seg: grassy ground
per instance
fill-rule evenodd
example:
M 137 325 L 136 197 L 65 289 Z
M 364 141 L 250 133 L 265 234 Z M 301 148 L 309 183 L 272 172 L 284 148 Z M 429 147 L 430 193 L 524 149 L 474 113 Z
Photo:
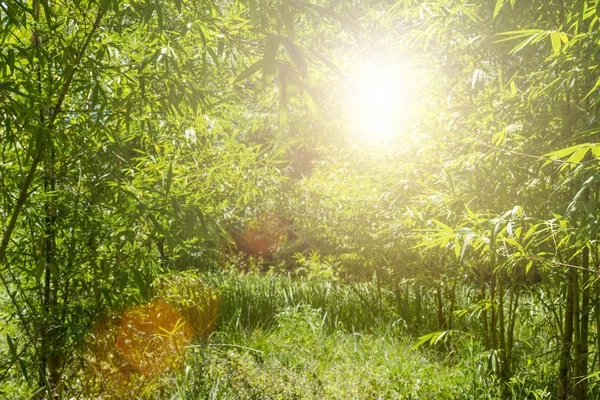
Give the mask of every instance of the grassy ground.
M 78 398 L 223 399 L 500 399 L 499 385 L 492 376 L 496 354 L 483 350 L 476 337 L 458 334 L 432 347 L 426 344 L 414 349 L 419 335 L 434 330 L 435 314 L 427 309 L 427 302 L 434 300 L 423 298 L 424 315 L 416 316 L 413 310 L 402 310 L 393 292 L 378 287 L 376 281 L 352 286 L 323 279 L 302 280 L 276 275 L 255 275 L 220 274 L 203 276 L 202 280 L 213 287 L 219 288 L 221 303 L 218 326 L 209 339 L 195 342 L 189 347 L 184 364 L 176 370 L 155 378 L 123 374 L 114 377 L 117 381 L 127 377 L 128 384 L 106 385 L 102 392 L 91 395 L 94 385 L 88 376 L 82 375 L 68 383 L 73 393 L 88 390 Z M 527 399 L 545 399 L 555 392 L 556 362 L 543 356 L 544 338 L 539 342 L 533 342 L 539 331 L 528 334 L 529 345 L 519 344 L 519 364 L 508 386 L 510 392 L 504 398 Z M 15 399 L 27 398 L 27 386 L 23 384 L 18 368 L 12 368 L 5 382 L 0 382 L 0 389 L 6 390 L 0 398 Z M 3 348 L 4 360 L 11 360 L 7 350 Z M 6 340 L 0 340 L 0 346 L 6 347 Z
M 325 280 L 297 280 L 286 277 L 257 275 L 237 276 L 208 276 L 213 286 L 220 286 L 222 301 L 219 328 L 208 341 L 191 350 L 184 369 L 169 381 L 171 398 L 199 399 L 501 399 L 500 386 L 492 377 L 495 355 L 482 350 L 476 338 L 466 336 L 454 338 L 431 349 L 427 344 L 414 349 L 417 338 L 404 319 L 392 292 L 378 289 L 375 283 L 349 286 Z M 509 384 L 509 398 L 549 399 L 556 373 L 554 363 L 544 358 L 529 357 Z
M 456 399 L 461 397 L 466 387 L 466 377 L 450 358 L 443 359 L 422 349 L 412 351 L 410 342 L 386 334 L 380 335 L 353 333 L 327 330 L 321 311 L 306 307 L 282 309 L 276 316 L 276 326 L 268 331 L 258 329 L 247 335 L 241 335 L 235 332 L 219 332 L 213 336 L 208 344 L 194 349 L 188 360 L 187 372 L 177 379 L 178 385 L 177 397 L 188 399 L 362 399 L 368 398 L 403 399 Z

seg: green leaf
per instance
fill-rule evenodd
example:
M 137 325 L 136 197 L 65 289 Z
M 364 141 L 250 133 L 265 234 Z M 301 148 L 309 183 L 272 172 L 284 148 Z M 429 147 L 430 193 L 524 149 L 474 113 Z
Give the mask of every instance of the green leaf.
M 281 3 L 278 7 L 279 14 L 280 14 L 286 28 L 288 37 L 293 39 L 295 35 L 295 26 L 292 12 L 287 5 Z
M 450 233 L 454 233 L 454 230 L 445 224 L 438 220 L 434 219 L 430 220 L 439 228 L 440 228 L 444 231 Z
M 560 52 L 561 46 L 561 40 L 560 33 L 559 33 L 554 32 L 550 34 L 551 43 L 554 53 L 557 54 Z
M 493 15 L 494 20 L 497 16 L 500 10 L 504 3 L 504 0 L 497 0 L 496 3 L 493 14 Z
M 287 77 L 285 72 L 280 72 L 280 77 L 279 81 L 280 85 L 279 96 L 279 120 L 281 132 L 286 130 L 288 122 L 288 94 Z
M 257 24 L 258 26 L 257 7 L 256 2 L 258 1 L 256 0 L 249 0 L 249 5 L 250 19 L 252 24 L 256 26 Z
M 304 101 L 307 106 L 313 115 L 320 117 L 321 113 L 320 114 L 320 109 L 317 103 L 314 99 L 308 88 L 305 87 L 303 91 L 303 95 Z
M 17 350 L 12 338 L 7 334 L 6 336 L 9 349 L 11 356 L 13 360 L 17 360 L 18 358 Z
M 351 23 L 351 21 L 342 15 L 333 10 L 332 9 L 307 2 L 294 0 L 289 2 L 289 3 L 298 7 L 311 9 L 315 11 L 321 15 L 330 17 L 338 20 L 345 23 Z
M 280 36 L 272 34 L 270 34 L 267 39 L 267 44 L 266 42 L 263 58 L 263 77 L 267 80 L 274 75 L 277 70 L 277 65 L 276 58 L 280 44 L 281 40 Z
M 502 32 L 496 35 L 499 36 L 506 36 L 505 38 L 501 39 L 495 41 L 495 43 L 499 43 L 507 41 L 511 41 L 525 37 L 530 37 L 534 35 L 538 34 L 543 31 L 539 29 L 527 29 L 525 30 L 512 31 Z
M 591 90 L 584 96 L 583 100 L 587 99 L 590 95 L 600 87 L 600 78 L 598 78 L 595 83 Z
M 576 164 L 580 163 L 591 148 L 589 144 L 583 144 L 585 145 L 581 145 L 579 149 L 575 152 L 568 158 L 567 163 Z
M 13 339 L 7 334 L 6 336 L 9 349 L 12 359 L 18 362 L 20 368 L 22 373 L 25 380 L 29 382 L 29 378 L 26 366 L 23 360 L 19 357 L 16 346 L 14 343 Z
M 257 72 L 262 68 L 264 64 L 264 60 L 262 59 L 258 61 L 251 65 L 242 72 L 237 76 L 233 83 L 236 83 L 240 81 L 248 78 L 253 75 Z
M 346 79 L 346 75 L 341 71 L 337 65 L 330 60 L 324 56 L 318 53 L 316 53 L 317 58 L 322 62 L 335 73 L 342 78 Z
M 581 154 L 581 159 L 583 158 L 591 146 L 591 144 L 587 143 L 585 144 L 580 144 L 561 149 L 545 154 L 544 157 L 549 159 L 544 163 L 544 167 L 549 164 L 558 159 L 564 158 L 568 156 L 572 156 L 569 158 L 569 162 L 573 162 L 571 159 L 575 153 L 579 152 L 583 147 L 586 147 L 585 152 Z M 580 156 L 578 156 L 573 159 L 576 159 Z
M 463 260 L 464 256 L 465 253 L 471 240 L 477 236 L 473 233 L 469 233 L 465 238 L 463 243 L 461 247 L 461 250 L 460 255 L 458 260 L 461 261 Z
M 11 92 L 27 98 L 31 98 L 31 96 L 20 91 L 6 84 L 0 83 L 0 92 L 5 91 Z
M 549 34 L 549 32 L 539 29 L 529 29 L 525 30 L 502 32 L 496 36 L 507 36 L 494 42 L 497 43 L 519 39 L 524 38 L 526 39 L 520 42 L 508 52 L 512 54 L 516 53 L 522 49 L 529 44 L 536 43 L 541 40 Z
M 153 0 L 146 0 L 146 4 L 142 13 L 143 13 L 143 17 L 144 23 L 148 23 L 152 17 L 155 9 L 156 5 Z
M 170 164 L 167 174 L 166 178 L 165 187 L 165 192 L 167 195 L 169 194 L 173 178 L 173 175 L 172 164 Z
M 140 294 L 143 299 L 147 299 L 149 296 L 148 286 L 145 281 L 140 271 L 138 270 L 134 270 L 133 273 L 133 277 L 134 281 L 140 292 Z
M 301 75 L 306 76 L 307 72 L 307 66 L 304 55 L 300 49 L 290 40 L 286 37 L 283 41 L 284 46 L 288 54 L 297 68 Z
M 435 332 L 424 335 L 418 338 L 418 340 L 416 344 L 412 346 L 412 349 L 416 349 L 428 341 L 431 346 L 435 344 L 440 340 L 447 335 L 449 331 L 437 331 L 439 332 Z

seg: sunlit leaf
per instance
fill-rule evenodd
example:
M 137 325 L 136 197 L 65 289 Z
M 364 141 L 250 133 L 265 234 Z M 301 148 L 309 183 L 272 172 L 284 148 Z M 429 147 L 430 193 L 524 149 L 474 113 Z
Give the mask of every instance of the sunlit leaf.
M 241 81 L 250 77 L 260 70 L 263 67 L 264 63 L 263 59 L 261 59 L 251 65 L 243 71 L 235 78 L 234 83 Z
M 494 20 L 497 16 L 504 3 L 504 0 L 497 0 L 494 8 L 493 15 Z
M 304 55 L 301 51 L 292 41 L 287 38 L 284 38 L 283 41 L 284 46 L 293 62 L 296 66 L 301 75 L 306 76 L 307 72 L 307 67 Z
M 279 81 L 280 85 L 279 90 L 279 120 L 280 128 L 283 132 L 287 128 L 288 120 L 288 95 L 287 78 L 286 73 L 280 73 L 280 77 Z
M 550 34 L 551 43 L 553 50 L 555 53 L 559 53 L 561 48 L 561 41 L 560 34 L 555 32 L 554 32 Z

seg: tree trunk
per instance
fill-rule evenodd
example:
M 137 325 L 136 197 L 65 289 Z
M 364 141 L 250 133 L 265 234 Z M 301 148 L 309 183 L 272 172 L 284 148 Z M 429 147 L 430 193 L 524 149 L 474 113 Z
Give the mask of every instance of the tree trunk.
M 456 294 L 456 290 L 458 278 L 458 270 L 455 275 L 454 275 L 452 287 L 450 295 L 450 306 L 448 322 L 448 329 L 452 331 L 453 325 L 453 315 L 455 306 Z
M 438 324 L 438 329 L 440 330 L 444 330 L 446 326 L 445 320 L 443 312 L 443 307 L 442 292 L 441 283 L 438 282 L 436 289 L 437 314 Z
M 482 319 L 483 339 L 484 345 L 488 350 L 490 347 L 490 343 L 489 334 L 487 309 L 484 308 L 481 315 Z M 482 283 L 480 295 L 480 301 L 484 301 L 486 297 L 486 288 L 485 281 L 482 280 Z
M 585 379 L 588 374 L 588 350 L 590 301 L 589 284 L 589 249 L 586 245 L 582 253 L 582 286 L 580 315 L 579 340 L 576 341 L 578 350 L 577 353 L 575 373 L 575 396 L 577 400 L 587 400 L 587 379 Z
M 573 306 L 575 277 L 574 276 L 574 269 L 570 268 L 567 272 L 567 293 L 565 307 L 565 311 L 562 347 L 559 365 L 557 399 L 560 400 L 566 400 L 570 390 L 568 371 L 571 359 L 570 354 L 573 336 L 574 308 Z

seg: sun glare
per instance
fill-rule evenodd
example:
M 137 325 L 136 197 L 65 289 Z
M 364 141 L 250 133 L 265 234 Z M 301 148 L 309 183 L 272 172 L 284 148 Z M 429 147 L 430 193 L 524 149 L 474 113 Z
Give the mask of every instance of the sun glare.
M 353 78 L 351 120 L 353 124 L 353 129 L 360 141 L 376 147 L 387 146 L 396 139 L 399 133 L 407 127 L 410 114 L 411 100 L 416 101 L 412 96 L 411 84 L 406 72 L 397 66 L 380 64 L 367 64 L 356 71 Z

